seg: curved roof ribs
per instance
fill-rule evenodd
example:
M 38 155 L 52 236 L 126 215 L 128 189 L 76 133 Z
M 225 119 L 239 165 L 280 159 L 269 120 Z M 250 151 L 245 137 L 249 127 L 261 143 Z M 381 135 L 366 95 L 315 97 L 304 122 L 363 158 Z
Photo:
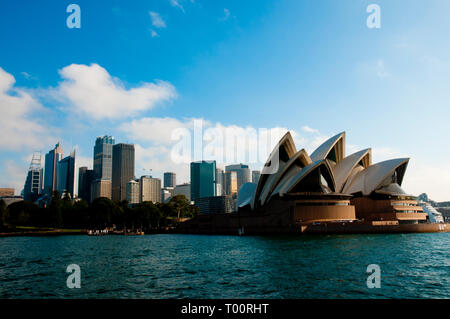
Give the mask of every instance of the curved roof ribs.
M 352 154 L 346 157 L 336 165 L 333 169 L 333 171 L 336 183 L 336 192 L 342 192 L 345 185 L 349 180 L 349 178 L 352 174 L 355 167 L 357 166 L 361 166 L 365 168 L 369 167 L 372 163 L 372 156 L 371 149 L 369 148 Z
M 260 201 L 261 205 L 265 205 L 264 204 L 280 181 L 284 176 L 289 174 L 288 171 L 293 171 L 297 172 L 312 163 L 312 161 L 306 151 L 302 149 L 292 156 L 289 160 L 283 167 L 279 169 L 277 173 L 269 176 L 260 194 Z
M 345 132 L 342 132 L 332 137 L 319 146 L 311 155 L 312 162 L 315 162 L 319 160 L 323 160 L 328 159 L 336 164 L 343 160 L 345 156 Z
M 326 170 L 326 174 L 329 179 L 327 182 L 331 184 L 331 191 L 335 193 L 335 182 L 332 170 L 327 160 L 320 160 L 310 164 L 302 169 L 292 176 L 288 176 L 280 182 L 277 188 L 273 191 L 272 196 L 278 195 L 281 196 L 292 191 L 296 186 L 310 174 L 319 168 Z
M 409 160 L 409 158 L 401 158 L 384 161 L 374 164 L 361 171 L 352 179 L 351 183 L 346 184 L 343 191 L 343 193 L 353 194 L 361 192 L 362 194 L 367 196 L 382 186 L 382 184 L 387 178 L 395 173 L 397 174 L 396 179 L 397 183 L 401 186 Z
M 258 204 L 261 192 L 266 182 L 271 175 L 275 174 L 282 169 L 282 168 L 296 152 L 296 147 L 290 132 L 287 132 L 280 140 L 274 148 L 264 166 L 261 173 L 261 176 L 258 183 L 253 201 L 253 207 L 256 207 Z

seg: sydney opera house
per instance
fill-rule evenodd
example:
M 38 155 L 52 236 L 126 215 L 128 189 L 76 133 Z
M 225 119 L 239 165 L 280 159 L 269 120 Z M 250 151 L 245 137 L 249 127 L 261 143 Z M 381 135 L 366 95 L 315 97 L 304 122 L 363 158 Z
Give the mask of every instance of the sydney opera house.
M 347 233 L 370 232 L 427 232 L 450 231 L 450 225 L 430 223 L 426 215 L 418 204 L 416 197 L 406 194 L 401 187 L 409 159 L 403 158 L 389 160 L 372 164 L 372 150 L 368 148 L 346 156 L 345 131 L 323 142 L 310 156 L 304 149 L 298 151 L 289 132 L 283 136 L 270 155 L 262 171 L 258 184 L 247 183 L 243 185 L 239 191 L 237 202 L 237 212 L 230 214 L 212 214 L 202 215 L 182 225 L 181 229 L 188 232 L 209 233 L 240 233 L 251 234 L 276 233 Z

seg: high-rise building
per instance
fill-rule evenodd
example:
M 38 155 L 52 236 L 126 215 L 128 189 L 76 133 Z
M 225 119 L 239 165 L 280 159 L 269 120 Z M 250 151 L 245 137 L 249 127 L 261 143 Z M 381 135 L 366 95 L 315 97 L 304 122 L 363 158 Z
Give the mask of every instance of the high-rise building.
M 221 168 L 217 168 L 216 166 L 216 196 L 220 196 L 224 195 L 224 176 L 223 171 Z
M 134 179 L 135 167 L 135 148 L 133 144 L 128 144 L 120 143 L 113 146 L 112 176 L 112 199 L 114 200 L 121 201 L 126 199 L 126 185 L 129 181 Z
M 196 206 L 199 207 L 201 214 L 217 214 L 230 213 L 234 211 L 234 201 L 230 195 L 225 195 L 227 196 L 222 196 L 206 197 L 198 199 L 195 203 Z
M 228 171 L 224 173 L 224 177 L 225 193 L 224 195 L 232 195 L 237 194 L 238 190 L 238 185 L 237 172 L 235 171 Z
M 191 192 L 190 183 L 185 183 L 183 184 L 177 185 L 174 189 L 174 190 L 173 196 L 180 195 L 184 195 L 190 202 L 191 200 Z
M 244 184 L 250 182 L 251 182 L 251 178 L 250 169 L 248 165 L 242 164 L 237 164 L 233 165 L 229 165 L 225 167 L 226 172 L 235 171 L 237 174 L 237 189 L 239 192 L 240 187 Z
M 164 187 L 175 187 L 176 185 L 176 173 L 170 172 L 165 172 L 164 175 Z
M 112 168 L 113 146 L 115 142 L 114 137 L 106 135 L 102 137 L 97 137 L 94 148 L 93 168 L 96 175 L 96 179 L 112 179 Z
M 91 201 L 95 200 L 96 198 L 103 197 L 110 199 L 112 198 L 111 193 L 111 180 L 102 180 L 98 179 L 91 183 Z
M 58 163 L 62 158 L 63 151 L 58 141 L 53 150 L 51 150 L 45 155 L 44 186 L 44 191 L 49 195 L 51 195 L 53 191 L 57 190 L 57 181 L 56 183 L 57 175 Z
M 35 201 L 38 197 L 41 192 L 42 186 L 42 176 L 43 172 L 41 166 L 41 154 L 37 152 L 33 153 L 33 154 L 23 191 L 24 193 L 24 200 L 29 201 Z
M 140 183 L 134 180 L 131 180 L 127 183 L 126 188 L 126 200 L 127 200 L 129 204 L 135 204 L 139 203 L 140 185 Z
M 72 199 L 74 195 L 75 173 L 75 150 L 71 154 L 58 162 L 57 177 L 57 189 L 61 196 L 65 193 L 69 194 Z
M 261 174 L 262 173 L 258 170 L 253 170 L 252 173 L 252 183 L 257 184 L 258 184 Z
M 150 201 L 154 203 L 158 203 L 161 202 L 161 180 L 158 178 L 153 178 L 149 176 L 142 176 L 140 179 L 140 202 L 143 202 Z
M 95 179 L 95 172 L 94 170 L 90 170 L 86 167 L 80 167 L 79 170 L 78 194 L 78 197 L 88 202 L 91 202 L 91 186 Z
M 216 196 L 216 161 L 199 161 L 197 162 L 193 162 L 190 164 L 191 192 L 191 200 L 195 201 L 200 198 L 205 197 Z

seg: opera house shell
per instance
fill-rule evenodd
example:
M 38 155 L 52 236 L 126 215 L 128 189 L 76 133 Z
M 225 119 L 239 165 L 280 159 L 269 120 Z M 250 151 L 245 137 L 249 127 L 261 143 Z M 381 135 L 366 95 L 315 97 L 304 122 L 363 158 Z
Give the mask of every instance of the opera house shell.
M 200 216 L 190 227 L 206 230 L 216 233 L 239 230 L 252 233 L 332 232 L 412 231 L 442 231 L 447 225 L 431 226 L 427 219 L 427 215 L 418 204 L 415 197 L 407 194 L 401 187 L 409 159 L 403 158 L 389 160 L 373 164 L 371 148 L 365 149 L 349 155 L 345 151 L 345 132 L 335 135 L 323 143 L 310 156 L 304 149 L 298 150 L 289 131 L 283 136 L 270 155 L 262 171 L 258 184 L 244 184 L 239 191 L 237 202 L 237 214 L 218 214 L 214 216 Z

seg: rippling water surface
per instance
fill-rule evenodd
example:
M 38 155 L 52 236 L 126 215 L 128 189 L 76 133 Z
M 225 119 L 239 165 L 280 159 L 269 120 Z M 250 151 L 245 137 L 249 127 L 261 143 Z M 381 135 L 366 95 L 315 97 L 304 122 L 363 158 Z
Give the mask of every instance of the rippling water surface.
M 178 235 L 114 236 L 93 237 L 80 236 L 0 238 L 0 298 L 248 298 L 450 298 L 450 233 L 430 234 L 352 235 L 293 237 L 257 237 Z M 66 285 L 66 267 L 70 264 L 78 264 L 81 268 L 81 289 L 69 289 Z M 369 264 L 378 264 L 381 268 L 381 289 L 369 289 L 366 285 L 367 274 L 366 269 Z

